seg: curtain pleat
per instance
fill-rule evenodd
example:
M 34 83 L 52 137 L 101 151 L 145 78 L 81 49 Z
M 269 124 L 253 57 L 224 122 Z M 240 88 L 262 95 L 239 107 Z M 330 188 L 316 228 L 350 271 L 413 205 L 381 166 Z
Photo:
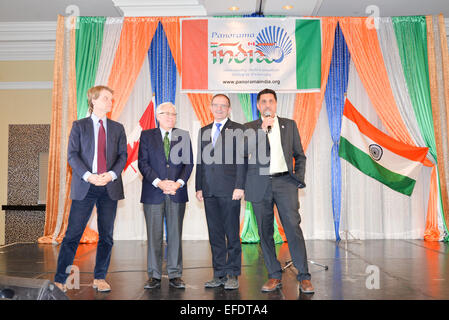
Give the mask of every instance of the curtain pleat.
M 438 155 L 437 150 L 433 119 L 438 111 L 436 108 L 432 108 L 432 104 L 430 91 L 428 58 L 427 49 L 427 31 L 426 18 L 423 16 L 411 16 L 409 17 L 393 17 L 392 20 L 405 77 L 413 108 L 422 136 L 433 157 L 438 163 L 442 161 L 441 154 Z M 428 217 L 427 226 L 424 237 L 425 240 L 434 241 L 439 240 L 439 235 L 437 218 L 433 217 Z M 438 184 L 436 179 L 432 176 L 431 193 L 438 192 Z M 432 193 L 429 197 L 435 197 Z M 436 170 L 439 171 L 437 166 Z M 435 207 L 432 212 L 436 209 Z
M 438 169 L 441 200 L 442 202 L 445 230 L 447 231 L 447 226 L 449 222 L 449 215 L 446 211 L 449 209 L 448 184 L 449 180 L 448 171 L 449 162 L 448 146 L 447 142 L 448 138 L 447 124 L 448 118 L 445 92 L 449 87 L 444 85 L 444 72 L 443 57 L 444 53 L 441 41 L 438 18 L 437 16 L 426 16 L 427 38 L 427 47 L 429 70 L 430 91 L 432 108 L 435 139 L 438 159 Z M 449 237 L 446 233 L 446 241 Z M 447 46 L 445 51 L 447 52 Z
M 165 102 L 170 102 L 175 104 L 176 86 L 176 73 L 177 75 L 176 67 L 164 30 L 161 23 L 159 23 L 155 33 L 148 52 L 148 56 L 150 63 L 151 84 L 153 93 L 155 93 L 156 107 Z
M 85 118 L 88 109 L 87 92 L 94 84 L 102 47 L 104 25 L 106 18 L 104 17 L 77 17 L 76 44 L 76 67 L 77 89 L 77 119 Z
M 209 107 L 212 99 L 212 95 L 207 93 L 188 93 L 188 98 L 189 98 L 195 113 L 198 119 L 200 120 L 201 126 L 204 126 L 211 123 L 214 119 Z
M 181 53 L 180 38 L 180 23 L 179 19 L 183 17 L 163 17 L 161 20 L 162 25 L 166 35 L 169 46 L 170 46 L 174 61 L 175 61 L 177 70 L 181 75 L 182 69 Z
M 392 20 L 389 16 L 388 18 L 380 18 L 379 22 L 378 37 L 389 79 L 398 108 L 406 126 L 417 146 L 425 147 L 426 145 L 421 133 L 413 108 L 406 82 L 394 29 Z M 428 224 L 429 228 L 427 232 L 434 240 L 440 235 L 432 231 L 437 226 L 431 221 L 436 221 L 438 214 L 438 202 L 429 202 L 427 210 Z M 435 165 L 436 161 L 430 152 L 427 156 L 428 160 L 425 165 L 431 167 Z M 437 192 L 437 182 L 431 174 L 431 193 Z M 431 194 L 429 198 L 435 199 Z
M 61 159 L 61 147 L 60 138 L 61 138 L 63 89 L 64 67 L 64 36 L 65 32 L 64 27 L 64 17 L 59 15 L 57 19 L 54 65 L 53 78 L 52 105 L 52 114 L 50 132 L 50 141 L 48 162 L 47 185 L 46 210 L 44 233 L 43 237 L 38 239 L 38 243 L 53 243 L 52 237 L 56 227 L 58 214 L 59 201 L 59 197 L 54 195 L 59 195 L 60 181 L 60 168 L 59 164 Z
M 412 140 L 403 122 L 395 102 L 383 60 L 376 29 L 367 27 L 367 18 L 353 18 L 345 17 L 339 19 L 339 22 L 356 68 L 377 113 L 391 136 L 407 144 L 414 145 Z
M 103 38 L 101 52 L 98 65 L 95 83 L 95 85 L 106 85 L 108 81 L 110 74 L 115 55 L 119 44 L 124 17 L 108 17 L 105 22 L 103 34 Z
M 339 230 L 341 207 L 341 187 L 342 183 L 341 174 L 341 165 L 339 153 L 339 145 L 341 129 L 341 125 L 349 74 L 350 56 L 344 37 L 338 24 L 335 31 L 335 37 L 331 63 L 330 67 L 329 76 L 325 93 L 326 106 L 330 131 L 333 144 L 331 151 L 331 181 L 332 203 L 334 226 L 336 241 L 340 240 Z
M 108 81 L 108 86 L 114 90 L 114 103 L 112 111 L 109 115 L 112 120 L 117 120 L 125 106 L 137 78 L 140 72 L 141 67 L 148 52 L 153 36 L 158 25 L 159 17 L 125 17 L 122 28 L 120 42 L 116 52 L 110 75 Z

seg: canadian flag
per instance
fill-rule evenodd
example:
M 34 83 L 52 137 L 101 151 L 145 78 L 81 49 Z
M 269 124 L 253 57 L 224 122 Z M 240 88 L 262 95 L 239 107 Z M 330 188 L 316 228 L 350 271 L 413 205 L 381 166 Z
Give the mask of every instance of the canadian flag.
M 138 166 L 138 154 L 141 131 L 155 128 L 154 106 L 155 104 L 155 96 L 153 95 L 152 99 L 143 114 L 138 123 L 132 132 L 128 137 L 128 143 L 127 147 L 128 157 L 127 162 L 122 175 L 123 181 L 124 184 L 128 184 L 138 177 L 139 173 Z

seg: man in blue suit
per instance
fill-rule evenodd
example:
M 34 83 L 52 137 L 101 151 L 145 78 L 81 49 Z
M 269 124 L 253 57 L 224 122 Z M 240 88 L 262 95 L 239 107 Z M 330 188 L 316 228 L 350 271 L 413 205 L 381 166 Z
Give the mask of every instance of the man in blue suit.
M 111 111 L 113 90 L 105 86 L 96 86 L 88 90 L 88 100 L 90 116 L 73 122 L 68 144 L 68 162 L 72 169 L 71 194 L 72 201 L 67 230 L 60 249 L 55 278 L 55 284 L 65 292 L 67 288 L 65 284 L 69 272 L 68 267 L 72 265 L 79 243 L 92 212 L 95 204 L 97 208 L 97 216 L 99 239 L 97 250 L 93 287 L 102 292 L 110 291 L 112 287 L 104 280 L 109 266 L 113 241 L 113 231 L 117 205 L 117 201 L 124 198 L 123 187 L 121 173 L 125 166 L 127 159 L 127 143 L 124 127 L 119 123 L 106 118 L 106 114 Z
M 158 105 L 156 116 L 160 126 L 154 129 L 146 130 L 141 133 L 138 157 L 138 166 L 143 178 L 141 200 L 143 204 L 147 228 L 148 244 L 148 254 L 147 258 L 149 279 L 144 286 L 145 289 L 159 288 L 161 284 L 163 251 L 162 252 L 163 232 L 163 223 L 165 217 L 167 236 L 167 270 L 170 286 L 181 289 L 185 288 L 185 284 L 182 278 L 182 229 L 186 203 L 188 200 L 187 183 L 193 168 L 193 157 L 190 137 L 188 132 L 174 127 L 176 122 L 176 111 L 173 103 L 168 102 Z

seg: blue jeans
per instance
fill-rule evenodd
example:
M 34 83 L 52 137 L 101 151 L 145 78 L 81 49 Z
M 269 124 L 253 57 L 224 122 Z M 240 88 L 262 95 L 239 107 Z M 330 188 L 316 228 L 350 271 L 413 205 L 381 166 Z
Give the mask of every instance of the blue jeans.
M 117 205 L 117 200 L 111 200 L 104 185 L 102 188 L 92 184 L 84 200 L 72 200 L 67 230 L 61 245 L 59 253 L 55 278 L 55 282 L 65 283 L 69 274 L 66 271 L 67 267 L 72 265 L 79 243 L 92 212 L 94 205 L 97 207 L 97 221 L 99 237 L 99 241 L 97 246 L 96 263 L 94 271 L 94 279 L 105 279 L 109 265 L 113 243 L 113 231 Z

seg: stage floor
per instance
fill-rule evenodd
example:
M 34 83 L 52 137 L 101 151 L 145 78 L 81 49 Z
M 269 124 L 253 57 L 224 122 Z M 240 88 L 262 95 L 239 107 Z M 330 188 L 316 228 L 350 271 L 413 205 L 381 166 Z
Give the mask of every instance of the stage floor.
M 187 286 L 185 291 L 169 287 L 168 278 L 164 275 L 161 289 L 146 290 L 142 288 L 147 279 L 146 268 L 146 250 L 147 246 L 145 241 L 115 241 L 107 281 L 112 285 L 112 291 L 108 293 L 98 293 L 91 287 L 96 250 L 96 245 L 80 245 L 75 262 L 80 268 L 80 290 L 68 290 L 67 295 L 72 300 L 265 300 L 294 300 L 299 299 L 326 300 L 421 299 L 449 299 L 449 258 L 448 245 L 440 242 L 427 242 L 419 240 L 374 240 L 339 242 L 320 240 L 305 241 L 309 259 L 328 266 L 328 271 L 317 265 L 309 263 L 309 269 L 316 292 L 312 295 L 300 294 L 296 274 L 296 269 L 292 267 L 285 270 L 282 281 L 283 285 L 282 289 L 269 293 L 263 293 L 259 290 L 267 279 L 267 275 L 259 244 L 242 244 L 242 274 L 239 278 L 240 286 L 238 290 L 227 291 L 222 288 L 212 289 L 204 289 L 204 282 L 210 280 L 213 274 L 210 249 L 208 241 L 183 241 L 183 261 L 184 269 L 183 278 Z M 0 275 L 53 280 L 59 250 L 59 246 L 35 244 L 16 244 L 0 248 Z M 288 244 L 277 245 L 279 259 L 283 264 L 289 260 Z

